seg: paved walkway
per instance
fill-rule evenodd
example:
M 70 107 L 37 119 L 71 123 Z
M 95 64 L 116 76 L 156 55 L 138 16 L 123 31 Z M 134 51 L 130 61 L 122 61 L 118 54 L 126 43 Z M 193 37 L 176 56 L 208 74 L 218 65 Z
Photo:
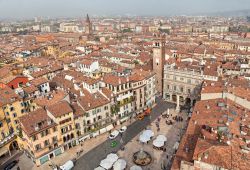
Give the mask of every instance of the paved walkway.
M 110 147 L 111 140 L 107 140 L 109 133 L 104 134 L 100 135 L 95 138 L 90 139 L 83 142 L 83 146 L 79 145 L 76 146 L 47 162 L 39 167 L 33 164 L 29 158 L 24 154 L 19 157 L 20 161 L 18 165 L 20 168 L 26 170 L 26 169 L 41 170 L 47 170 L 51 169 L 50 164 L 52 163 L 57 165 L 61 165 L 70 160 L 77 158 L 76 152 L 77 152 L 83 149 L 83 151 L 77 162 L 75 169 L 88 170 L 93 170 L 99 163 L 102 158 L 106 157 L 107 154 L 111 152 L 117 152 L 121 146 L 120 142 L 121 136 L 119 136 L 115 139 L 118 143 L 117 147 L 113 148 Z M 152 111 L 151 118 L 147 117 L 142 121 L 135 121 L 133 118 L 132 122 L 128 121 L 122 124 L 129 127 L 128 128 L 123 138 L 124 144 L 128 142 L 134 137 L 140 133 L 146 126 L 150 124 L 150 122 L 154 120 L 164 111 L 168 108 L 174 108 L 174 104 L 167 103 L 160 99 L 157 99 L 157 103 L 156 107 Z M 120 129 L 121 125 L 116 127 L 116 129 Z
M 65 151 L 65 152 L 58 156 L 53 158 L 51 161 L 47 162 L 39 167 L 33 167 L 33 170 L 42 170 L 50 168 L 49 165 L 51 162 L 55 164 L 56 165 L 62 165 L 69 160 L 80 157 L 81 156 L 85 154 L 94 148 L 102 143 L 107 140 L 109 133 L 105 133 L 103 134 L 98 136 L 94 138 L 92 138 L 83 142 L 82 145 L 78 145 L 70 149 Z M 128 126 L 130 122 L 129 121 L 125 122 L 121 125 L 116 126 L 115 129 L 120 129 L 122 125 L 123 126 Z M 80 156 L 77 157 L 77 155 L 76 153 L 82 149 L 83 151 Z M 134 121 L 135 120 L 131 121 L 134 122 Z
M 108 154 L 112 152 L 116 152 L 120 150 L 121 146 L 120 139 L 121 141 L 121 137 L 120 135 L 115 139 L 118 143 L 117 147 L 111 148 L 111 145 L 110 147 L 112 141 L 111 140 L 107 140 L 90 151 L 78 159 L 74 168 L 74 170 L 92 170 L 98 166 L 101 160 L 105 158 Z M 143 130 L 163 112 L 167 110 L 167 108 L 174 108 L 174 105 L 163 101 L 163 100 L 159 99 L 158 101 L 157 99 L 157 105 L 152 109 L 151 116 L 145 117 L 143 120 L 134 122 L 129 126 L 128 127 L 125 133 L 122 138 L 123 140 L 123 144 L 127 144 L 129 142 Z
M 35 166 L 31 169 L 35 170 L 38 170 L 51 169 L 49 165 L 52 163 L 56 165 L 62 165 L 69 160 L 71 160 L 75 158 L 78 158 L 82 156 L 94 148 L 102 143 L 107 140 L 109 133 L 105 133 L 103 134 L 98 136 L 94 138 L 89 139 L 83 142 L 82 145 L 78 145 L 70 149 L 65 151 L 65 152 L 58 156 L 53 158 L 53 159 L 40 166 L 39 167 Z M 115 128 L 115 129 L 119 129 L 123 126 L 128 126 L 137 120 L 133 119 L 130 121 L 129 119 L 121 125 L 117 125 Z M 83 150 L 83 152 L 78 157 L 76 153 L 81 150 Z M 21 165 L 20 168 L 22 168 Z
M 170 166 L 171 162 L 171 158 L 173 154 L 175 151 L 174 147 L 173 149 L 174 144 L 180 140 L 180 129 L 181 129 L 186 126 L 186 121 L 184 120 L 181 122 L 176 122 L 172 125 L 166 125 L 165 121 L 168 119 L 162 118 L 161 119 L 159 123 L 160 131 L 157 131 L 157 126 L 156 128 L 155 122 L 159 122 L 156 120 L 150 124 L 152 125 L 148 127 L 148 128 L 152 129 L 154 133 L 155 134 L 153 139 L 147 144 L 143 144 L 139 142 L 139 134 L 135 137 L 125 146 L 125 150 L 123 151 L 118 151 L 118 156 L 126 160 L 127 164 L 127 167 L 130 167 L 134 165 L 132 158 L 133 158 L 133 154 L 141 149 L 141 148 L 151 154 L 153 161 L 148 166 L 142 167 L 145 169 L 158 170 L 162 169 L 163 166 L 167 167 L 168 163 Z M 159 134 L 163 135 L 167 137 L 166 152 L 164 152 L 160 150 L 153 149 L 153 145 L 152 143 L 156 136 L 160 135 Z M 169 110 L 173 117 L 174 116 L 179 115 L 186 119 L 187 115 L 186 113 L 176 113 L 175 110 Z M 169 121 L 172 118 L 168 118 Z M 168 154 L 168 158 L 167 160 L 167 156 Z

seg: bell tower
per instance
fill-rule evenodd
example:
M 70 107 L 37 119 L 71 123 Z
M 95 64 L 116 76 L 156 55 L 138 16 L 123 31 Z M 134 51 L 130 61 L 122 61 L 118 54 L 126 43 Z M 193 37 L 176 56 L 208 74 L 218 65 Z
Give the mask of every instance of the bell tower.
M 89 35 L 93 34 L 92 33 L 92 24 L 90 20 L 89 16 L 87 13 L 86 20 L 85 25 L 86 23 L 85 29 L 85 33 Z
M 164 69 L 165 55 L 165 51 L 166 37 L 164 33 L 163 35 L 157 36 L 155 40 L 154 39 L 153 56 L 153 70 L 156 75 L 156 87 L 157 91 L 161 94 L 162 97 L 163 93 L 163 83 Z

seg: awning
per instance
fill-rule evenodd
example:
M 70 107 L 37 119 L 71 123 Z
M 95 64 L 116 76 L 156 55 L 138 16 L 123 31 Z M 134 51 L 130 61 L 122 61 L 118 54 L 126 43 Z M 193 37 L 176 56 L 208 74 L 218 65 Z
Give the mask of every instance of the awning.
M 152 130 L 148 129 L 146 130 L 144 130 L 143 133 L 144 136 L 148 136 L 150 138 L 154 136 L 154 132 Z
M 101 130 L 100 128 L 100 134 L 102 134 L 106 132 L 108 130 L 106 128 L 102 128 Z
M 159 141 L 161 141 L 166 142 L 167 140 L 167 138 L 163 135 L 158 135 L 156 139 Z
M 114 124 L 111 124 L 107 126 L 106 129 L 108 131 L 112 130 L 114 128 L 113 125 Z
M 91 134 L 93 134 L 93 137 L 98 136 L 100 134 L 98 131 Z
M 150 141 L 150 138 L 146 136 L 142 135 L 139 136 L 139 141 L 143 143 L 148 143 L 146 142 Z
M 163 147 L 164 146 L 164 142 L 162 141 L 160 141 L 156 139 L 156 140 L 153 141 L 153 145 L 158 148 Z
M 109 161 L 111 160 L 105 159 L 100 162 L 100 166 L 106 169 L 111 169 L 113 165 L 113 162 Z
M 82 136 L 84 137 L 79 138 L 79 142 L 83 141 L 88 138 L 90 138 L 90 135 L 85 135 L 87 136 Z
M 117 161 L 119 157 L 118 158 L 117 154 L 111 153 L 107 155 L 106 159 L 107 159 L 114 163 L 116 161 Z
M 120 122 L 124 122 L 130 117 L 125 117 L 121 119 L 120 118 Z
M 131 167 L 130 166 L 130 170 L 141 170 L 143 169 L 139 166 L 135 165 Z
M 115 170 L 124 170 L 125 169 L 127 164 L 125 160 L 123 159 L 119 159 L 114 163 L 113 168 Z

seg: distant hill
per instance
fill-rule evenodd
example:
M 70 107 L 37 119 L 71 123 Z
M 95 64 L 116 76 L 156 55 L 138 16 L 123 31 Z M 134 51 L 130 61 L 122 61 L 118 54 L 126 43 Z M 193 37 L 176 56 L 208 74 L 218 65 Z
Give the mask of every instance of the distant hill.
M 231 11 L 217 12 L 208 14 L 208 15 L 217 16 L 223 16 L 228 17 L 232 16 L 237 17 L 243 17 L 250 16 L 250 9 L 247 9 L 243 10 L 239 10 Z

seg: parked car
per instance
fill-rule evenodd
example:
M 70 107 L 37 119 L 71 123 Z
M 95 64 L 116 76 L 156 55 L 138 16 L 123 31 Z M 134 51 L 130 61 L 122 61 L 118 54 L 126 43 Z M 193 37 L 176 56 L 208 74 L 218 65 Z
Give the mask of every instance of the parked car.
M 144 118 L 144 113 L 141 113 L 136 116 L 138 120 L 143 120 Z
M 109 136 L 109 139 L 114 139 L 119 135 L 119 131 L 118 130 L 114 130 Z
M 18 164 L 18 160 L 15 160 L 7 164 L 4 168 L 4 170 L 11 170 L 14 166 Z
M 127 129 L 126 125 L 125 127 L 124 125 L 119 131 L 120 133 L 124 133 Z

